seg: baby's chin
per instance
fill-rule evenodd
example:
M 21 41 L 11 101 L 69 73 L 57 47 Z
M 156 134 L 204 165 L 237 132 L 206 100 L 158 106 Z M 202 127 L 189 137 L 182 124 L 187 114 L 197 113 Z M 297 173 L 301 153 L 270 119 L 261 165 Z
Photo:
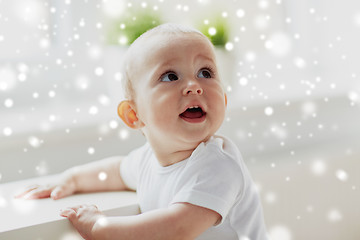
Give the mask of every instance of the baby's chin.
M 216 133 L 213 131 L 205 131 L 208 129 L 203 130 L 200 128 L 199 128 L 195 131 L 190 131 L 185 135 L 187 136 L 183 136 L 184 140 L 184 142 L 191 143 L 197 146 L 199 144 L 202 142 L 206 142 Z

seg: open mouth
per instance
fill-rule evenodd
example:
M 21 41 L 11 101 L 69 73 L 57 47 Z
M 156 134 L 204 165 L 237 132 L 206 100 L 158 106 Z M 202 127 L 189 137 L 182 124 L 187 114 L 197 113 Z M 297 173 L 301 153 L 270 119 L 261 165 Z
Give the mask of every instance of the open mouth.
M 189 122 L 201 122 L 204 118 L 206 114 L 207 113 L 203 111 L 201 107 L 197 106 L 187 108 L 183 113 L 182 112 L 179 116 L 183 119 Z

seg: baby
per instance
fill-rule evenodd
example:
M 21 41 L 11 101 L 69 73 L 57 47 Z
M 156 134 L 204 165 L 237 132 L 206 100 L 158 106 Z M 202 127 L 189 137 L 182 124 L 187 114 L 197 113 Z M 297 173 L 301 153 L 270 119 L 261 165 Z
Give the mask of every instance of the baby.
M 124 157 L 114 157 L 67 170 L 62 174 L 63 180 L 52 186 L 40 186 L 26 190 L 20 197 L 31 198 L 40 198 L 49 197 L 57 199 L 81 192 L 120 190 L 136 190 L 142 214 L 125 217 L 107 217 L 94 206 L 81 205 L 62 210 L 61 215 L 69 219 L 74 226 L 85 239 L 172 239 L 261 240 L 268 239 L 266 232 L 260 200 L 250 175 L 235 144 L 225 137 L 214 135 L 224 120 L 227 101 L 226 95 L 219 77 L 213 46 L 206 36 L 196 30 L 175 24 L 164 24 L 148 31 L 138 38 L 130 47 L 125 57 L 124 72 L 124 84 L 126 99 L 118 106 L 118 114 L 125 124 L 134 129 L 140 129 L 147 140 L 146 144 Z M 107 174 L 106 181 L 100 181 L 98 176 L 101 171 Z

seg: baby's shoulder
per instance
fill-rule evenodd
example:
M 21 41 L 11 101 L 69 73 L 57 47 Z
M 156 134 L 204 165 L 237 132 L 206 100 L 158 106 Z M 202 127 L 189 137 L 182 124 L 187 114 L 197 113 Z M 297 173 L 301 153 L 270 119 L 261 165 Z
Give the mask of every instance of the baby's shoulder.
M 194 152 L 190 160 L 194 165 L 202 165 L 207 168 L 215 169 L 219 171 L 236 172 L 242 172 L 243 160 L 240 152 L 237 147 L 232 141 L 227 138 L 220 136 L 214 136 L 206 142 L 200 144 L 198 148 Z
M 242 157 L 240 152 L 238 148 L 235 143 L 234 143 L 229 139 L 225 137 L 215 135 L 217 136 L 214 136 L 206 142 L 205 141 L 199 152 L 200 154 L 198 155 L 202 155 L 215 160 L 220 158 L 225 160 L 232 161 L 239 163 L 242 161 Z

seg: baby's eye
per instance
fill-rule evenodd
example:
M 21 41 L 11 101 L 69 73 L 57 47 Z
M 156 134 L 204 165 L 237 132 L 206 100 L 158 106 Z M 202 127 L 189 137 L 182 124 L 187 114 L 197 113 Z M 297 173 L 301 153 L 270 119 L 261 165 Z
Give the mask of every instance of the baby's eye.
M 178 76 L 174 73 L 173 72 L 170 72 L 163 74 L 160 79 L 161 81 L 166 82 L 174 81 L 178 80 Z
M 198 74 L 197 77 L 202 78 L 212 78 L 212 74 L 210 70 L 206 69 L 201 69 Z

